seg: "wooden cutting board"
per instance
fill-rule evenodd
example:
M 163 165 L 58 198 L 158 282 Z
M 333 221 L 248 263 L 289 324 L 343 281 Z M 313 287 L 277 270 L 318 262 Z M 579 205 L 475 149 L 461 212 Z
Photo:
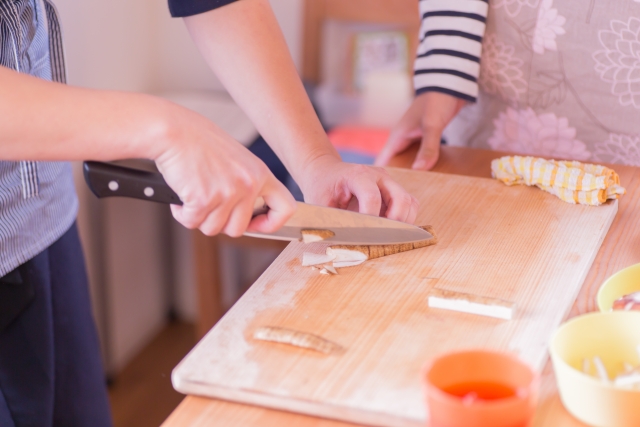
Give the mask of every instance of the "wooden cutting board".
M 416 223 L 433 225 L 439 238 L 438 245 L 368 261 L 360 266 L 341 269 L 339 276 L 326 276 L 300 264 L 303 251 L 324 252 L 325 244 L 291 243 L 263 275 L 175 369 L 172 376 L 174 387 L 180 392 L 220 398 L 366 424 L 384 426 L 422 426 L 427 417 L 419 375 L 421 367 L 434 356 L 456 349 L 489 348 L 514 352 L 540 371 L 547 357 L 547 341 L 572 304 L 617 211 L 617 201 L 598 207 L 570 205 L 536 188 L 520 186 L 508 187 L 494 180 L 428 172 L 392 169 L 389 173 L 419 199 L 422 206 Z M 517 305 L 515 318 L 509 321 L 431 308 L 427 304 L 428 293 L 433 287 L 514 301 Z M 279 326 L 316 334 L 347 348 L 341 355 L 327 355 L 286 345 L 256 341 L 252 337 L 256 327 Z

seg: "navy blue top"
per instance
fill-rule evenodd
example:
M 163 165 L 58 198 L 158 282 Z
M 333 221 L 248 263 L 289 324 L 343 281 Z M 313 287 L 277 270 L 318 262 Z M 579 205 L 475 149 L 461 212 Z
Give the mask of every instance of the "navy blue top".
M 173 17 L 185 17 L 203 13 L 234 2 L 237 0 L 168 0 L 170 12 Z

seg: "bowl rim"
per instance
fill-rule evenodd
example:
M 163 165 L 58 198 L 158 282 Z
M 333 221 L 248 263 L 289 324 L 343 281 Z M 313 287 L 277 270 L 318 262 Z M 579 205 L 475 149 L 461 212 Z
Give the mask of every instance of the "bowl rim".
M 638 269 L 640 273 L 640 263 L 636 263 L 628 266 L 618 271 L 607 278 L 602 284 L 599 288 L 596 297 L 596 303 L 599 311 L 604 313 L 613 311 L 611 309 L 606 309 L 602 306 L 601 301 L 604 293 L 604 289 L 609 287 L 616 278 L 633 269 Z
M 549 353 L 551 357 L 557 384 L 559 382 L 557 370 L 555 365 L 557 363 L 568 369 L 574 374 L 578 374 L 581 378 L 590 382 L 594 385 L 618 392 L 633 394 L 640 394 L 640 388 L 629 388 L 617 387 L 611 382 L 605 382 L 599 379 L 585 373 L 580 370 L 573 367 L 554 349 L 553 343 L 561 330 L 571 324 L 585 319 L 591 317 L 628 315 L 637 316 L 640 320 L 640 312 L 634 311 L 621 311 L 597 311 L 585 313 L 574 317 L 561 324 L 553 333 L 549 341 Z

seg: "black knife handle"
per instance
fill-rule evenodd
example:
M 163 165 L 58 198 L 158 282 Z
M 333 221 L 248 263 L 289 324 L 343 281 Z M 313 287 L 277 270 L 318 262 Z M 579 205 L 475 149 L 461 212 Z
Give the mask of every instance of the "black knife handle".
M 177 205 L 183 204 L 179 197 L 168 185 L 160 173 L 155 173 L 102 162 L 86 161 L 82 164 L 85 180 L 89 188 L 98 198 L 111 197 L 126 197 Z

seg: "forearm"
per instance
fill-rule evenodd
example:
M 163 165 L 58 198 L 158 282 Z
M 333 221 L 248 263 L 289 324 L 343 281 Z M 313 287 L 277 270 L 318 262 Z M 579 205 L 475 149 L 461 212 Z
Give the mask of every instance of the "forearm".
M 106 160 L 129 158 L 155 158 L 161 154 L 166 136 L 170 131 L 168 121 L 163 118 L 169 116 L 166 101 L 139 94 L 77 88 L 47 81 L 15 72 L 0 66 L 0 84 L 2 94 L 0 98 L 0 160 L 79 160 L 83 159 Z
M 172 205 L 173 214 L 178 221 L 190 228 L 197 228 L 210 235 L 222 232 L 238 237 L 250 227 L 256 231 L 271 232 L 280 227 L 295 210 L 293 197 L 260 160 L 209 120 L 189 110 L 161 99 L 141 94 L 83 89 L 45 81 L 0 67 L 0 160 L 112 160 L 130 158 L 146 158 L 154 160 L 165 180 L 181 199 L 182 206 Z M 257 197 L 262 197 L 271 208 L 268 214 L 252 218 L 253 207 Z
M 319 157 L 330 156 L 339 159 L 338 154 L 328 141 L 302 85 L 277 22 L 267 0 L 242 0 L 213 11 L 190 17 L 185 19 L 188 29 L 206 60 L 238 104 L 249 116 L 260 133 L 283 161 L 295 179 L 300 179 L 308 165 Z

